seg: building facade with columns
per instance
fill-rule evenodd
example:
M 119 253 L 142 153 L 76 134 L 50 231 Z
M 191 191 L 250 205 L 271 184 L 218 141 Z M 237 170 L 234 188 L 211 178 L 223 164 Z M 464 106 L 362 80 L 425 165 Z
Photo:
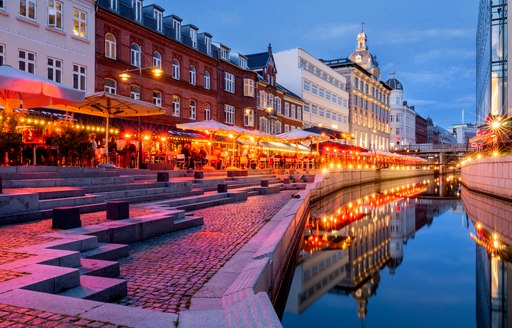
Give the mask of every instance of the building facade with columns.
M 346 89 L 346 79 L 320 60 L 316 58 L 304 50 L 299 48 L 287 50 L 273 54 L 279 71 L 278 78 L 281 84 L 304 101 L 302 119 L 304 126 L 320 126 L 346 133 L 349 131 L 349 113 L 348 109 L 349 95 Z
M 388 85 L 380 80 L 381 73 L 377 59 L 374 55 L 369 52 L 367 44 L 367 38 L 365 32 L 360 32 L 357 38 L 358 41 L 356 50 L 350 57 L 328 60 L 323 60 L 323 62 L 346 78 L 346 89 L 350 95 L 349 108 L 350 118 L 350 132 L 355 139 L 355 145 L 370 149 L 388 150 L 390 143 L 390 109 L 389 104 L 392 88 Z
M 32 0 L 30 1 L 0 1 L 0 65 L 9 65 L 19 69 L 84 91 L 88 93 L 94 91 L 95 72 L 95 1 L 91 0 L 62 1 L 54 0 Z
M 398 147 L 402 145 L 407 145 L 416 144 L 416 114 L 414 106 L 409 106 L 405 100 L 404 102 L 404 90 L 403 85 L 396 77 L 396 73 L 390 73 L 389 78 L 386 82 L 392 89 L 390 97 L 390 149 Z

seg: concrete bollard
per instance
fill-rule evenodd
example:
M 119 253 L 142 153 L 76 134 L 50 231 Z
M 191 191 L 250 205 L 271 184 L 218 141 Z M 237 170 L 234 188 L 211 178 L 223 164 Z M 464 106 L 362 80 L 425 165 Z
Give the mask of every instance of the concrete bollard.
M 194 179 L 204 179 L 204 172 L 200 171 L 195 171 L 194 174 Z
M 218 184 L 217 189 L 218 193 L 226 193 L 228 190 L 228 185 L 226 184 Z
M 290 179 L 289 178 L 285 178 L 284 180 L 283 178 L 283 183 L 286 184 L 290 184 Z
M 4 193 L 3 192 L 2 182 L 2 178 L 0 176 L 0 194 Z
M 129 217 L 129 202 L 125 201 L 108 201 L 106 204 L 106 219 L 109 220 L 119 220 L 128 219 Z
M 52 228 L 57 229 L 69 229 L 81 227 L 80 212 L 78 207 L 68 206 L 70 207 L 57 207 L 52 210 Z
M 261 180 L 261 187 L 269 187 L 269 181 L 267 180 Z
M 158 172 L 157 175 L 157 182 L 168 182 L 169 180 L 169 173 L 167 172 Z

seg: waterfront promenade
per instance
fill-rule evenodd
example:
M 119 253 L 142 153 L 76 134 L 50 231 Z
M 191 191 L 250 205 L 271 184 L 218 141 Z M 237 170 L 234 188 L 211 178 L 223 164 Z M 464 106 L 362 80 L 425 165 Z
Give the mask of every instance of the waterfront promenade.
M 24 297 L 23 292 L 14 297 L 8 288 L 0 291 L 0 326 L 89 326 L 93 327 L 126 326 L 168 326 L 174 324 L 185 327 L 206 326 L 225 326 L 226 322 L 233 326 L 246 326 L 241 322 L 230 320 L 223 321 L 220 300 L 213 295 L 222 295 L 242 268 L 228 272 L 227 279 L 215 279 L 214 275 L 258 233 L 279 212 L 285 207 L 296 192 L 283 190 L 279 193 L 250 197 L 244 201 L 194 211 L 194 215 L 203 217 L 204 225 L 130 244 L 130 255 L 120 259 L 120 278 L 127 280 L 127 296 L 116 302 L 123 305 L 111 305 L 104 311 L 93 311 L 103 306 L 95 302 L 71 299 L 64 305 L 58 302 L 55 295 L 31 292 L 29 297 Z M 55 241 L 48 233 L 52 232 L 50 219 L 16 225 L 0 227 L 0 283 L 16 278 L 24 272 L 1 269 L 30 255 L 12 250 Z M 158 202 L 131 205 L 130 217 L 157 216 L 162 209 Z M 105 222 L 105 212 L 100 211 L 81 215 L 84 226 Z M 261 324 L 280 325 L 274 313 L 271 319 L 263 320 Z M 252 261 L 252 256 L 238 263 L 242 266 Z M 267 225 L 269 234 L 277 227 Z M 80 302 L 89 302 L 87 306 L 81 308 Z M 209 321 L 208 317 L 217 318 L 217 322 Z M 212 290 L 212 298 L 204 297 Z M 206 286 L 210 289 L 206 292 L 200 290 Z M 131 310 L 127 311 L 124 305 L 131 306 Z M 250 322 L 253 327 L 259 324 Z M 203 297 L 192 298 L 198 294 Z

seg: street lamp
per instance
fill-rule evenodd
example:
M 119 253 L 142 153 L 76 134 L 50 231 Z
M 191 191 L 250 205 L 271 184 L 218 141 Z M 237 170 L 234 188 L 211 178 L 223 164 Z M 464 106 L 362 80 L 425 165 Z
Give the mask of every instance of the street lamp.
M 139 94 L 139 99 L 138 100 L 142 99 L 142 70 L 150 70 L 152 76 L 159 79 L 163 74 L 163 70 L 159 67 L 138 67 L 136 68 L 123 70 L 119 75 L 121 81 L 125 82 L 129 81 L 132 77 L 130 73 L 133 72 L 138 72 L 140 93 Z M 142 139 L 141 132 L 142 134 L 141 127 L 141 116 L 138 116 L 138 131 L 137 136 L 138 146 L 137 167 L 139 170 L 142 162 Z

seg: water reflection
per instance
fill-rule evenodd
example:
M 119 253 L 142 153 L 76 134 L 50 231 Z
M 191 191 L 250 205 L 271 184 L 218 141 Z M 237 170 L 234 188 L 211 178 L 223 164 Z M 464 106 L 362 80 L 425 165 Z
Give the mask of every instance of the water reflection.
M 458 208 L 460 202 L 456 199 L 460 194 L 459 179 L 451 177 L 446 179 L 425 178 L 386 182 L 347 189 L 323 199 L 312 205 L 311 216 L 306 228 L 300 256 L 286 305 L 286 312 L 300 314 L 325 295 L 344 295 L 353 298 L 357 307 L 357 315 L 362 321 L 366 318 L 370 299 L 376 294 L 381 282 L 381 270 L 386 268 L 391 276 L 404 261 L 404 246 L 422 227 L 432 224 L 434 218 L 449 210 Z M 449 199 L 443 200 L 435 199 L 441 196 Z M 286 314 L 282 324 L 287 325 Z
M 511 321 L 509 316 L 512 311 L 512 303 L 509 299 L 512 295 L 512 230 L 510 225 L 512 216 L 512 204 L 492 197 L 472 192 L 463 187 L 462 194 L 462 200 L 468 216 L 475 228 L 475 233 L 469 234 L 476 244 L 476 269 L 477 283 L 476 287 L 477 311 L 477 325 L 482 328 L 493 327 L 510 327 Z

